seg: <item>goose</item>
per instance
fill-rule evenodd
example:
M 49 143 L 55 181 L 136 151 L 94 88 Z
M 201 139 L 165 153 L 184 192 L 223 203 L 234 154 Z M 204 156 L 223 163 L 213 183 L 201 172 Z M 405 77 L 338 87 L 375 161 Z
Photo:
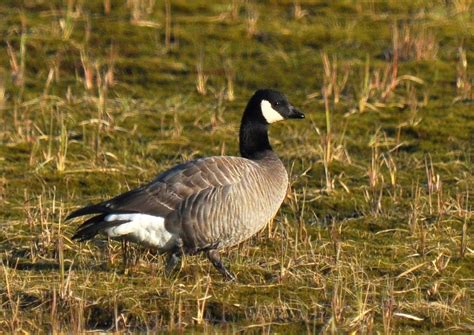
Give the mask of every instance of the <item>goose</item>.
M 179 263 L 182 255 L 194 255 L 198 253 L 204 253 L 217 270 L 228 280 L 236 280 L 235 276 L 222 262 L 220 255 L 222 249 L 234 246 L 250 238 L 262 229 L 276 214 L 286 196 L 288 185 L 288 174 L 283 164 L 271 147 L 268 136 L 268 125 L 287 119 L 302 119 L 305 115 L 290 104 L 285 95 L 272 89 L 260 89 L 255 92 L 248 102 L 241 120 L 239 139 L 241 157 L 229 156 L 215 156 L 196 159 L 178 165 L 162 173 L 149 183 L 105 201 L 78 209 L 67 216 L 66 220 L 87 215 L 93 215 L 79 226 L 72 239 L 82 241 L 91 239 L 100 233 L 110 238 L 134 242 L 155 249 L 168 256 L 165 268 L 167 273 L 174 270 Z

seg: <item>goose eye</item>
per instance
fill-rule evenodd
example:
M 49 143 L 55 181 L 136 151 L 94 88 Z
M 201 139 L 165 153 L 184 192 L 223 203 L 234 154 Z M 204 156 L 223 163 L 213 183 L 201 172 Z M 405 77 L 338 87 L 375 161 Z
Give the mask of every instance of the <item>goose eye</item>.
M 277 101 L 276 103 L 275 101 L 275 106 L 281 106 L 282 104 L 282 102 L 281 101 Z

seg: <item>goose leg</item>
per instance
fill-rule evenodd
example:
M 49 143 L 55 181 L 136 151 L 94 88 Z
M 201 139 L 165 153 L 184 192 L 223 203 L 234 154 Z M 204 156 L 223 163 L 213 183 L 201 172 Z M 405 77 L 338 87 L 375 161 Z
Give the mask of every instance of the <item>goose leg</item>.
M 206 253 L 207 256 L 210 261 L 219 272 L 224 276 L 226 280 L 233 281 L 237 280 L 236 279 L 235 275 L 226 268 L 223 263 L 217 250 L 213 249 L 209 250 L 207 250 Z
M 165 270 L 166 275 L 169 276 L 171 275 L 181 262 L 181 254 L 179 250 L 178 251 L 174 251 L 170 253 L 167 259 Z
M 170 276 L 176 269 L 181 263 L 181 257 L 184 253 L 183 246 L 183 242 L 181 238 L 177 238 L 176 245 L 168 252 L 168 256 L 165 268 L 165 275 Z
M 122 259 L 123 265 L 125 269 L 127 268 L 129 264 L 128 245 L 128 241 L 124 240 L 122 240 L 121 243 L 122 255 Z

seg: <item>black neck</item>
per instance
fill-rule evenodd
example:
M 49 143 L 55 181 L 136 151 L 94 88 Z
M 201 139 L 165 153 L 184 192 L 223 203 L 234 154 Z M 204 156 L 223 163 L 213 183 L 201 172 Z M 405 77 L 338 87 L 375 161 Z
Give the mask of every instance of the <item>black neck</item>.
M 240 152 L 243 157 L 251 159 L 257 159 L 262 158 L 267 152 L 272 150 L 268 137 L 268 125 L 257 119 L 251 116 L 251 113 L 244 113 L 241 124 L 239 137 L 240 141 Z

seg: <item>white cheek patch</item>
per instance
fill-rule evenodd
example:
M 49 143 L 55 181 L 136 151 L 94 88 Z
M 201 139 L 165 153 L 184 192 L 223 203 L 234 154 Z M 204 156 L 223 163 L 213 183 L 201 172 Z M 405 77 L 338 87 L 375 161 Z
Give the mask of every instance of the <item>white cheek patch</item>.
M 262 100 L 261 103 L 261 110 L 264 117 L 269 124 L 272 123 L 279 121 L 284 120 L 283 116 L 277 111 L 273 108 L 270 102 L 266 100 Z
M 129 221 L 110 228 L 104 229 L 104 233 L 111 238 L 115 238 L 123 236 L 135 242 L 144 244 L 150 246 L 150 247 L 161 248 L 165 247 L 169 242 L 173 242 L 175 240 L 175 236 L 166 230 L 163 217 L 137 213 L 135 214 L 109 214 L 103 219 L 108 222 L 117 221 Z

